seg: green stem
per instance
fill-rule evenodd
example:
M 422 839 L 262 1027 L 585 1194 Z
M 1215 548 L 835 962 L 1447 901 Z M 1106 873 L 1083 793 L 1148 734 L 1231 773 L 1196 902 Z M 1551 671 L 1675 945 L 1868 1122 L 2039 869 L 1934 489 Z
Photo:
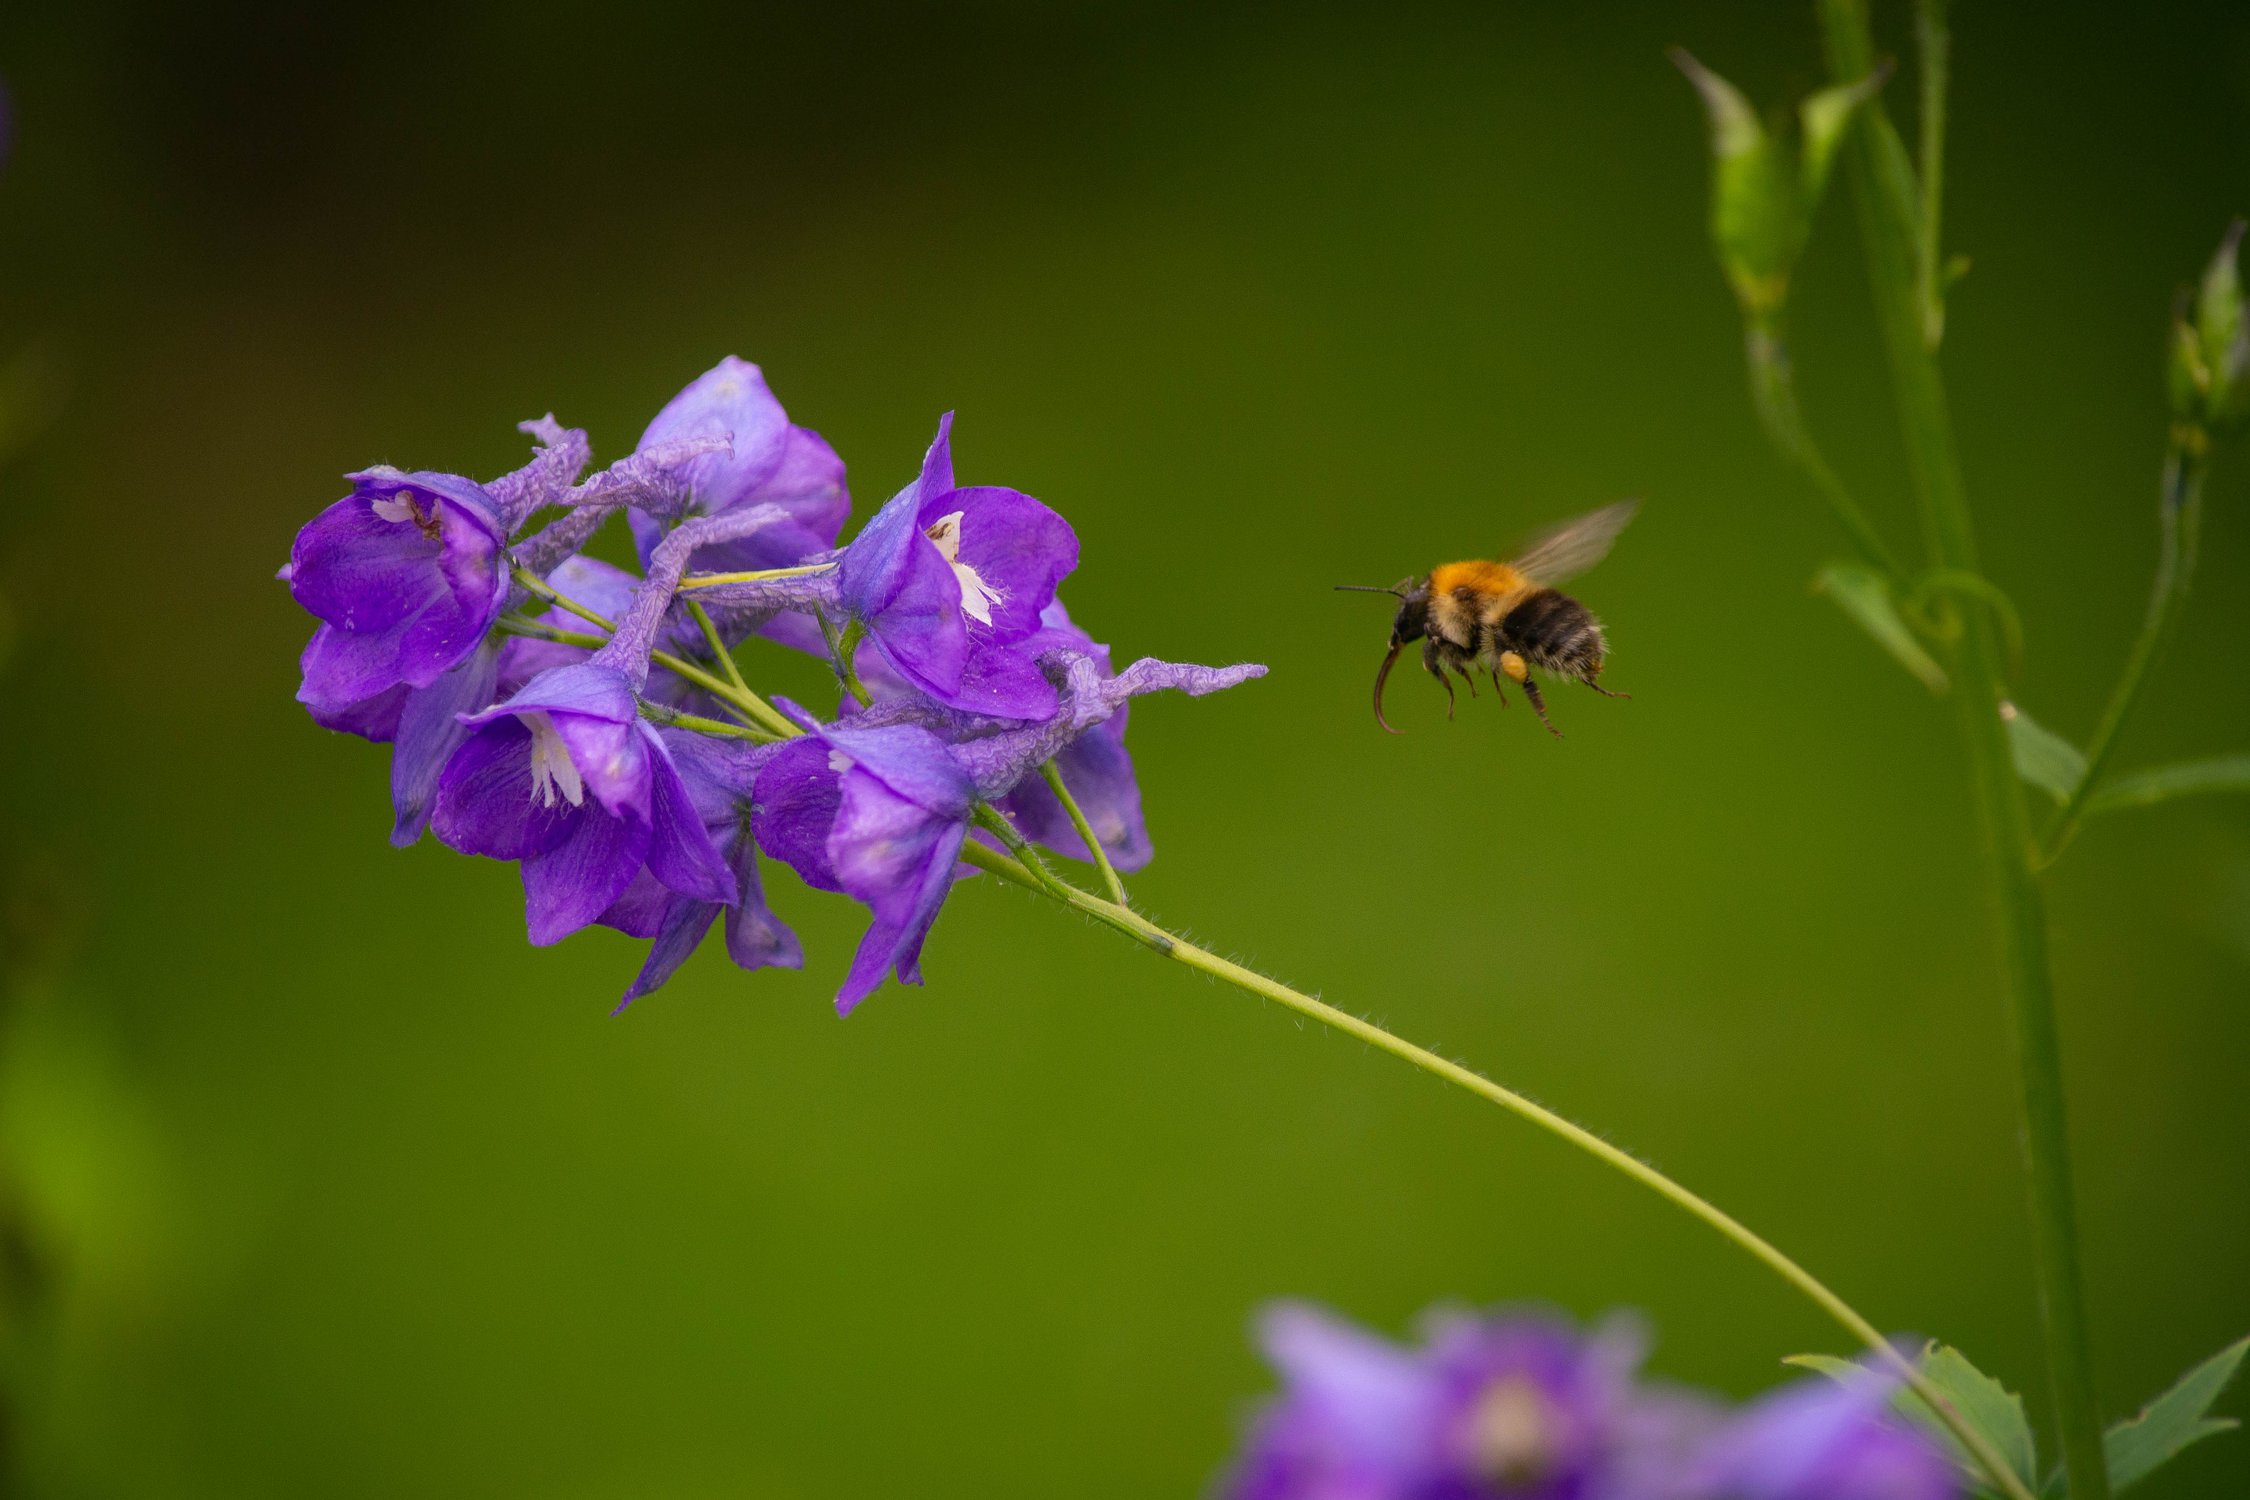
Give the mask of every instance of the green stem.
M 745 739 L 758 743 L 778 743 L 789 737 L 776 734 L 758 726 L 733 724 L 679 711 L 643 699 L 640 704 L 641 715 L 651 721 L 712 736 Z
M 730 705 L 742 712 L 770 735 L 786 738 L 795 731 L 788 720 L 765 699 L 750 688 L 717 626 L 700 602 L 689 599 L 683 601 L 689 614 L 697 622 L 725 675 L 733 694 Z
M 692 574 L 681 580 L 680 589 L 686 591 L 729 584 L 785 579 L 815 575 L 829 571 L 836 565 L 832 562 L 765 570 Z
M 527 568 L 517 564 L 513 569 L 513 580 L 535 597 L 554 605 L 606 631 L 614 631 L 614 622 L 602 615 L 560 593 L 544 580 Z
M 2185 605 L 2197 559 L 2205 466 L 2205 441 L 2199 429 L 2174 435 L 2164 467 L 2160 505 L 2160 549 L 2154 585 L 2140 630 L 2102 718 L 2087 747 L 2085 771 L 2055 819 L 2045 843 L 2045 861 L 2051 863 L 2069 844 L 2082 822 L 2114 750 L 2121 729 L 2134 710 L 2152 666 L 2173 636 Z
M 1098 868 L 1111 901 L 1121 906 L 1127 904 L 1128 898 L 1121 880 L 1085 814 L 1065 784 L 1058 765 L 1051 759 L 1040 765 L 1041 774 L 1067 814 L 1076 832 L 1091 853 L 1091 858 Z
M 2000 634 L 1988 609 L 1964 609 L 1955 665 L 1957 712 L 1979 810 L 1992 894 L 2001 919 L 2001 953 L 2015 1045 L 2022 1145 L 2026 1164 L 2046 1362 L 2072 1500 L 2105 1500 L 2109 1492 L 2080 1270 L 2058 1031 L 2044 911 L 2029 811 L 1999 711 L 2004 692 Z M 1910 466 L 1936 568 L 1981 574 L 1940 371 L 1925 336 L 1916 273 L 1916 227 L 1911 208 L 1883 188 L 1886 115 L 1872 103 L 1851 128 L 1862 233 Z M 1840 80 L 1863 77 L 1871 63 L 1873 50 L 1862 0 L 1822 0 L 1821 13 L 1832 75 Z
M 1777 1273 L 1865 1346 L 1915 1390 L 2011 1500 L 2033 1499 L 2000 1456 L 1913 1363 L 1899 1354 L 1872 1323 L 1790 1257 L 1713 1204 L 1636 1157 L 1555 1112 L 1463 1066 L 1416 1045 L 1379 1026 L 1219 956 L 1146 920 L 1129 908 L 1057 882 L 1044 882 L 1024 867 L 985 846 L 970 843 L 961 854 L 963 861 L 1063 903 L 1123 932 L 1162 955 L 1344 1033 L 1499 1106 L 1590 1155 L 1681 1208 Z
M 1935 352 L 1943 338 L 1945 317 L 1941 235 L 1945 133 L 1950 62 L 1950 42 L 1946 0 L 1921 0 L 1917 7 L 1917 51 L 1920 67 L 1918 152 L 1920 195 L 1920 211 L 1916 249 L 1916 282 L 1925 348 Z
M 568 631 L 512 616 L 504 616 L 495 622 L 495 628 L 506 634 L 591 650 L 598 649 L 607 643 L 607 637 L 581 632 Z
M 865 626 L 856 618 L 840 631 L 823 613 L 816 613 L 821 631 L 831 653 L 832 663 L 841 684 L 854 700 L 863 706 L 870 702 L 870 695 L 856 672 L 855 660 L 857 647 L 864 634 Z
M 1745 321 L 1746 351 L 1754 409 L 1770 440 L 1789 462 L 1795 465 L 1825 501 L 1864 559 L 1897 582 L 1902 572 L 1894 554 L 1820 452 L 1802 418 L 1784 332 L 1776 315 Z

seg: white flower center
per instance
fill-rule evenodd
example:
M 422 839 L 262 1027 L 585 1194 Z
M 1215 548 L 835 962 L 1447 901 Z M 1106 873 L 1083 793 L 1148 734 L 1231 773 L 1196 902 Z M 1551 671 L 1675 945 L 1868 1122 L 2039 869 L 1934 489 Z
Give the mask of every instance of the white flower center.
M 853 767 L 853 760 L 841 750 L 831 748 L 827 754 L 827 768 L 838 775 L 846 773 Z
M 925 535 L 930 539 L 953 570 L 961 593 L 961 607 L 966 614 L 988 627 L 992 624 L 991 607 L 1002 602 L 1002 593 L 986 584 L 972 566 L 959 560 L 961 528 L 964 512 L 956 511 L 940 518 L 926 529 Z
M 584 798 L 583 780 L 549 715 L 543 712 L 533 712 L 521 716 L 532 734 L 530 762 L 533 801 L 548 808 L 555 805 L 558 789 L 564 800 L 574 807 L 582 805 Z

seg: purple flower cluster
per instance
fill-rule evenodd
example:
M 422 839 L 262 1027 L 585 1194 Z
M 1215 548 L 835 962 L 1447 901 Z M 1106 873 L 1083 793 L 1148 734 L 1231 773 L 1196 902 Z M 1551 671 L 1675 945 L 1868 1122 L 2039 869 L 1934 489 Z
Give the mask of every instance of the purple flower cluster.
M 597 923 L 651 942 L 626 1002 L 659 987 L 722 917 L 727 954 L 742 968 L 802 965 L 802 949 L 762 896 L 759 852 L 868 907 L 872 919 L 837 999 L 846 1012 L 890 975 L 918 984 L 921 948 L 955 879 L 972 823 L 997 813 L 1025 840 L 1077 859 L 1094 856 L 1040 770 L 1050 763 L 1114 868 L 1138 869 L 1151 855 L 1123 727 L 1129 698 L 1167 688 L 1199 696 L 1262 675 L 1263 667 L 1203 668 L 1144 659 L 1114 672 L 1107 651 L 1072 623 L 1056 592 L 1078 563 L 1077 537 L 1058 513 L 1017 490 L 955 481 L 947 415 L 914 478 L 839 550 L 849 504 L 841 459 L 815 431 L 791 424 L 757 367 L 731 357 L 688 386 L 656 416 L 633 454 L 591 475 L 587 436 L 545 417 L 522 427 L 537 443 L 529 465 L 492 481 L 381 467 L 349 476 L 353 489 L 301 529 L 281 578 L 319 623 L 303 655 L 299 699 L 320 725 L 392 745 L 393 843 L 412 844 L 427 830 L 454 849 L 519 865 L 531 942 L 548 944 Z M 856 692 L 827 723 L 791 703 L 777 709 L 734 680 L 733 648 L 754 636 L 825 655 Z M 641 561 L 640 577 L 584 554 L 606 520 L 622 513 Z
M 1930 1440 L 1886 1411 L 1895 1383 L 1867 1371 L 1848 1385 L 1811 1377 L 1737 1408 L 1639 1376 L 1645 1341 L 1633 1321 L 1614 1317 L 1587 1331 L 1543 1312 L 1435 1313 L 1413 1349 L 1381 1339 L 1307 1304 L 1271 1307 L 1261 1321 L 1260 1339 L 1285 1388 L 1255 1415 L 1244 1453 L 1223 1488 L 1228 1500 L 1953 1500 L 1962 1489 L 1956 1469 Z

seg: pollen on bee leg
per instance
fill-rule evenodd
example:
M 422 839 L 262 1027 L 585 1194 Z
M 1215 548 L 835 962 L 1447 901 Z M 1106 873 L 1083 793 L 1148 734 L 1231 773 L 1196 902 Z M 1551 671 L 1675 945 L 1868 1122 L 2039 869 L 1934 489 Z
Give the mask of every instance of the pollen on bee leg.
M 1507 677 L 1520 685 L 1526 683 L 1529 675 L 1529 669 L 1523 657 L 1515 651 L 1510 650 L 1501 652 L 1498 662 L 1499 668 Z

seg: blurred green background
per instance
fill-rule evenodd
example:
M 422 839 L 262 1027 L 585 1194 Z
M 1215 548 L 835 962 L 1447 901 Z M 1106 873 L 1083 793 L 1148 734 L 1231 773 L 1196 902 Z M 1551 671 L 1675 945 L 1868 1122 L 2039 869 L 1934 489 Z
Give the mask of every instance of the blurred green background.
M 1122 656 L 1270 663 L 1266 681 L 1210 701 L 1150 700 L 1132 720 L 1158 858 L 1133 889 L 1158 917 L 1557 1104 L 1768 1232 L 1888 1328 L 1941 1334 L 2029 1393 L 2044 1423 L 2006 1045 L 1950 717 L 1806 588 L 1842 541 L 1759 441 L 1743 393 L 1736 314 L 1706 247 L 1702 119 L 1662 48 L 1680 42 L 1769 102 L 1820 81 L 1807 7 L 801 6 L 30 4 L 0 14 L 18 141 L 0 184 L 0 354 L 36 344 L 66 404 L 0 482 L 0 578 L 16 627 L 0 747 L 0 831 L 33 876 L 18 928 L 50 949 L 15 1041 L 0 1120 L 57 1235 L 11 1446 L 37 1494 L 803 1497 L 1195 1494 L 1267 1380 L 1244 1334 L 1262 1298 L 1313 1295 L 1390 1329 L 1444 1298 L 1646 1309 L 1665 1375 L 1745 1393 L 1839 1336 L 1793 1293 L 1678 1212 L 1486 1106 L 983 880 L 958 890 L 927 952 L 928 985 L 829 1010 L 862 914 L 774 876 L 809 969 L 742 976 L 709 951 L 655 998 L 610 1018 L 638 951 L 607 931 L 529 950 L 509 869 L 386 845 L 385 752 L 316 730 L 290 700 L 306 622 L 271 577 L 297 527 L 371 461 L 494 475 L 522 460 L 515 422 L 551 409 L 615 458 L 686 379 L 737 352 L 847 458 L 861 516 L 905 478 L 947 408 L 964 478 L 1023 486 L 1066 512 L 1085 546 L 1071 608 Z M 2030 627 L 2022 697 L 2054 728 L 2083 737 L 2122 657 L 2152 565 L 2165 311 L 2250 195 L 2250 19 L 2210 6 L 1959 7 L 1948 237 L 1976 266 L 1955 297 L 1947 361 L 1989 565 Z M 2053 880 L 2053 913 L 2102 1390 L 2120 1415 L 2250 1324 L 2250 808 L 2204 801 L 2097 823 Z M 1366 713 L 1385 602 L 1328 592 L 1481 552 L 1625 493 L 1647 508 L 1582 594 L 1611 624 L 1622 704 L 1558 690 L 1559 744 L 1486 697 L 1446 725 L 1434 685 L 1402 672 L 1387 738 Z M 1812 419 L 1894 536 L 1914 535 L 1847 199 L 1837 196 L 1799 279 L 1799 358 Z M 2215 475 L 2201 587 L 2125 762 L 2250 746 L 2250 453 Z M 2149 1493 L 2230 1496 L 2250 1487 L 2250 1441 L 2197 1449 Z M 764 681 L 811 694 L 818 673 L 775 656 Z

